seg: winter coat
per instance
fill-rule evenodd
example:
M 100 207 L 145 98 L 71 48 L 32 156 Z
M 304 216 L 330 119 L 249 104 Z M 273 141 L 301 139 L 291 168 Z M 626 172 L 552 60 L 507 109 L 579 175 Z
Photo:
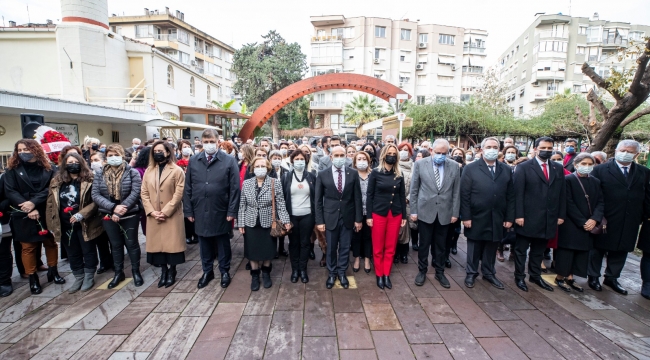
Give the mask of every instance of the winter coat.
M 80 181 L 79 208 L 73 210 L 72 214 L 80 213 L 84 218 L 81 222 L 82 232 L 85 241 L 89 241 L 94 239 L 101 235 L 104 230 L 102 224 L 102 215 L 99 214 L 97 205 L 92 198 L 92 182 L 84 181 Z M 55 241 L 60 242 L 62 237 L 65 239 L 68 236 L 63 236 L 60 216 L 60 190 L 62 183 L 55 179 L 52 179 L 46 204 L 46 218 L 47 226 L 54 236 Z
M 100 213 L 104 215 L 113 213 L 114 208 L 118 205 L 126 206 L 128 214 L 136 213 L 140 211 L 140 198 L 141 178 L 139 172 L 128 165 L 127 164 L 122 177 L 121 190 L 121 200 L 119 204 L 113 203 L 110 199 L 108 188 L 104 178 L 102 170 L 96 171 L 92 188 L 92 198 L 97 203 Z

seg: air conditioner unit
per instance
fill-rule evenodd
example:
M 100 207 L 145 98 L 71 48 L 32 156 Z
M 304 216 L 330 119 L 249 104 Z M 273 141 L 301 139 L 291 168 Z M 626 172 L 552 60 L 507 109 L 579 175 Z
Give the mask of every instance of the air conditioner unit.
M 424 69 L 424 65 L 422 64 L 417 64 L 416 66 L 416 70 L 422 70 Z
M 347 58 L 349 59 L 353 59 L 354 57 L 354 55 L 351 55 Z
M 539 86 L 539 82 L 537 81 L 534 82 L 530 84 L 534 87 L 538 87 Z
M 458 68 L 454 65 L 452 65 L 451 69 L 452 71 L 456 71 L 457 69 Z
M 197 61 L 193 60 L 191 62 L 192 67 L 193 66 L 197 66 Z
M 376 58 L 375 58 L 373 62 L 375 63 L 373 64 L 379 64 L 380 63 L 380 59 Z
M 422 49 L 427 47 L 427 43 L 419 43 L 419 48 L 420 48 Z

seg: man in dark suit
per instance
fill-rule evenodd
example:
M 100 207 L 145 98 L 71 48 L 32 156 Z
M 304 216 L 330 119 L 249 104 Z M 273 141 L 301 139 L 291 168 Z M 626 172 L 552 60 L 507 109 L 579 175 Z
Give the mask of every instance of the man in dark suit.
M 606 233 L 596 236 L 594 243 L 594 247 L 590 252 L 590 259 L 588 267 L 588 285 L 597 292 L 602 290 L 599 280 L 603 258 L 607 253 L 607 265 L 603 284 L 608 286 L 620 294 L 627 295 L 627 291 L 617 281 L 625 264 L 628 252 L 633 251 L 639 231 L 639 227 L 650 212 L 650 170 L 633 162 L 640 152 L 640 144 L 633 140 L 622 140 L 617 147 L 614 161 L 610 161 L 595 167 L 591 175 L 600 180 L 605 205 L 604 216 L 607 220 Z
M 202 266 L 204 274 L 198 283 L 198 288 L 204 288 L 214 277 L 213 266 L 217 248 L 219 268 L 221 275 L 221 285 L 224 289 L 230 284 L 231 278 L 230 273 L 231 250 L 229 233 L 232 227 L 231 222 L 238 215 L 240 193 L 239 180 L 239 170 L 235 158 L 217 150 L 217 133 L 212 129 L 206 129 L 202 135 L 202 143 L 204 150 L 191 158 L 186 171 L 186 177 L 183 201 L 184 213 L 188 220 L 195 223 L 195 232 L 198 236 Z
M 552 287 L 541 278 L 541 265 L 548 240 L 556 236 L 557 226 L 564 222 L 566 211 L 564 171 L 562 165 L 549 160 L 552 154 L 554 141 L 549 137 L 540 137 L 535 142 L 535 157 L 518 165 L 516 171 L 514 179 L 515 197 L 515 223 L 517 223 L 515 249 L 515 280 L 517 287 L 524 291 L 529 291 L 525 282 L 525 267 L 527 252 L 530 247 L 528 267 L 529 281 L 548 291 L 553 291 Z
M 566 170 L 570 172 L 575 172 L 575 168 L 573 164 L 573 160 L 579 151 L 580 149 L 577 140 L 572 138 L 566 139 L 564 144 L 565 148 L 565 155 L 563 161 L 563 165 Z
M 469 164 L 464 167 L 460 187 L 460 216 L 463 222 L 465 235 L 467 239 L 467 260 L 465 285 L 469 288 L 473 288 L 479 269 L 479 262 L 482 262 L 481 269 L 484 279 L 497 288 L 503 289 L 504 285 L 496 278 L 495 264 L 497 248 L 503 236 L 503 228 L 510 228 L 514 221 L 515 199 L 511 167 L 497 160 L 499 151 L 499 142 L 496 138 L 490 137 L 483 140 L 481 147 L 484 154 L 482 158 Z
M 325 231 L 327 245 L 326 260 L 329 276 L 325 284 L 328 289 L 332 288 L 338 275 L 342 287 L 347 289 L 350 284 L 345 274 L 348 265 L 351 240 L 354 231 L 359 231 L 362 226 L 363 215 L 362 210 L 362 197 L 359 178 L 357 171 L 345 166 L 345 148 L 338 146 L 331 149 L 330 154 L 332 166 L 319 172 L 317 177 L 315 194 L 316 198 L 316 223 L 319 231 Z

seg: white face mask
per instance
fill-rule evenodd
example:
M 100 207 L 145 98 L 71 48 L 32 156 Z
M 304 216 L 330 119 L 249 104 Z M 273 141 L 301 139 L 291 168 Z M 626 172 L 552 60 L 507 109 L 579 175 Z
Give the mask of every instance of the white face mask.
M 261 178 L 265 177 L 267 173 L 267 169 L 265 168 L 254 168 L 254 172 L 257 178 Z
M 615 158 L 618 162 L 623 163 L 631 163 L 634 159 L 635 154 L 630 153 L 626 152 L 621 152 L 617 151 L 615 155 Z
M 557 164 L 563 165 L 563 160 L 554 160 L 554 162 L 559 163 Z
M 101 170 L 103 166 L 102 162 L 96 161 L 98 162 L 91 162 L 91 169 L 96 172 L 96 171 Z
M 409 155 L 408 151 L 403 150 L 399 152 L 400 156 L 400 160 L 407 160 L 409 156 L 407 155 Z
M 286 150 L 288 149 L 280 149 L 280 152 L 283 157 L 285 157 L 286 156 L 288 151 Z
M 506 154 L 505 157 L 506 161 L 512 162 L 512 161 L 516 160 L 516 154 L 510 153 Z
M 192 155 L 192 151 L 191 148 L 183 148 L 182 150 L 182 154 L 185 156 L 189 156 Z
M 305 160 L 295 160 L 293 164 L 295 170 L 300 172 L 304 170 L 306 165 L 305 162 Z
M 121 165 L 123 161 L 121 156 L 111 156 L 107 158 L 107 163 L 112 166 L 117 166 Z
M 583 175 L 587 175 L 592 172 L 594 167 L 592 166 L 586 165 L 588 166 L 580 166 L 576 167 L 576 171 L 580 174 Z
M 489 161 L 493 161 L 497 159 L 498 155 L 498 150 L 496 149 L 488 149 L 484 150 L 484 155 L 485 159 Z
M 368 167 L 368 162 L 366 161 L 358 161 L 356 165 L 356 166 L 358 169 L 363 171 L 367 169 Z
M 275 159 L 271 161 L 272 165 L 277 168 L 281 166 L 282 162 L 282 160 Z
M 243 158 L 243 153 L 238 153 L 237 156 L 239 160 L 242 160 Z
M 214 143 L 204 143 L 203 146 L 204 151 L 208 154 L 211 155 L 215 154 L 217 151 L 217 145 Z

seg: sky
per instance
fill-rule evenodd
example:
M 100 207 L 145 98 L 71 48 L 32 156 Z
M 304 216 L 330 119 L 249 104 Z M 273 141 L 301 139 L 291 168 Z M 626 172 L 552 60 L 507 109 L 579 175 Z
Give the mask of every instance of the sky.
M 487 64 L 491 65 L 535 19 L 535 13 L 542 12 L 549 14 L 561 13 L 566 15 L 590 17 L 597 11 L 602 20 L 629 22 L 635 24 L 650 25 L 650 0 L 626 0 L 623 6 L 617 6 L 620 2 L 609 0 L 455 0 L 448 1 L 430 0 L 330 0 L 324 1 L 294 0 L 239 0 L 235 1 L 175 0 L 108 0 L 109 14 L 136 15 L 143 14 L 144 8 L 164 10 L 167 5 L 173 14 L 176 9 L 184 12 L 186 22 L 237 48 L 244 44 L 257 42 L 270 30 L 277 30 L 287 41 L 300 43 L 309 63 L 310 49 L 310 37 L 314 34 L 309 16 L 324 15 L 343 15 L 347 17 L 362 16 L 417 20 L 422 24 L 438 24 L 487 30 L 489 34 L 487 42 Z M 21 24 L 29 22 L 44 23 L 47 18 L 56 23 L 60 21 L 60 0 L 0 0 L 0 14 L 5 25 L 11 20 Z

